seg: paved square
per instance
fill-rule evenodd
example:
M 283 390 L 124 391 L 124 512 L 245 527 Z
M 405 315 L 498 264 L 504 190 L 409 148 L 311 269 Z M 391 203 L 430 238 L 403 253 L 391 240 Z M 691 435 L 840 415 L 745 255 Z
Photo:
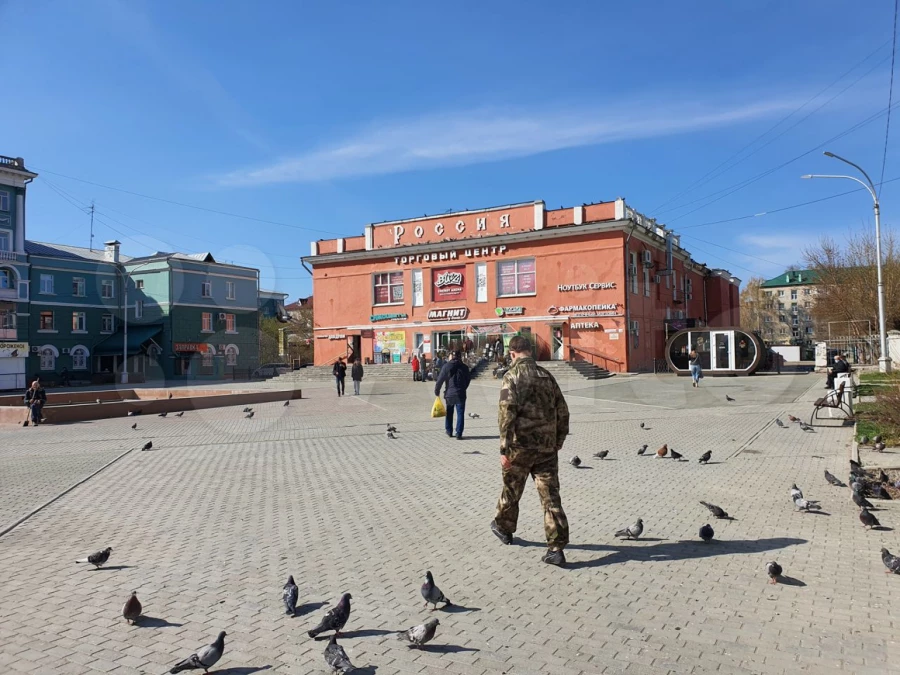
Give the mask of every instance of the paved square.
M 303 401 L 259 405 L 250 421 L 236 408 L 187 412 L 183 418 L 141 418 L 136 432 L 129 417 L 67 426 L 0 430 L 0 530 L 150 437 L 155 450 L 130 452 L 0 538 L 0 569 L 5 570 L 0 606 L 0 673 L 161 673 L 226 630 L 226 653 L 211 673 L 326 673 L 322 643 L 305 634 L 345 590 L 353 594 L 353 609 L 342 644 L 361 673 L 559 674 L 596 673 L 890 673 L 900 658 L 900 578 L 885 576 L 879 553 L 882 544 L 900 554 L 897 508 L 887 501 L 877 515 L 891 530 L 864 532 L 847 491 L 824 482 L 823 468 L 846 480 L 851 427 L 779 428 L 772 421 L 790 413 L 807 419 L 823 381 L 813 374 L 745 378 L 709 378 L 695 391 L 687 378 L 635 376 L 590 383 L 575 378 L 562 382 L 572 413 L 572 432 L 560 459 L 579 454 L 586 468 L 561 467 L 562 496 L 573 533 L 567 570 L 544 566 L 542 516 L 534 488 L 527 486 L 515 546 L 503 547 L 488 529 L 500 487 L 496 414 L 498 383 L 484 377 L 473 380 L 467 409 L 482 417 L 467 421 L 463 443 L 445 437 L 442 420 L 429 419 L 433 384 L 363 381 L 363 396 L 337 398 L 331 385 L 303 383 Z M 429 618 L 418 590 L 426 569 L 457 607 L 436 613 L 442 622 L 431 648 L 410 650 L 390 634 Z M 279 595 L 289 573 L 298 581 L 302 616 L 285 617 Z M 787 489 L 796 480 L 808 498 L 821 500 L 825 514 L 795 513 Z M 137 591 L 146 615 L 136 626 L 126 625 L 120 609 L 131 590 Z M 679 462 L 635 455 L 644 442 L 653 450 L 665 441 L 691 461 Z M 611 534 L 639 516 L 645 521 L 645 536 L 637 542 L 616 541 Z M 96 570 L 73 561 L 107 545 L 115 548 L 107 568 Z M 780 561 L 790 584 L 767 585 L 765 563 Z M 711 520 L 700 499 L 725 507 L 735 521 Z M 717 540 L 705 545 L 696 533 L 710 521 Z M 384 436 L 387 421 L 400 428 L 396 441 Z M 708 467 L 695 461 L 707 449 L 714 453 Z M 605 462 L 590 457 L 599 449 L 611 450 Z

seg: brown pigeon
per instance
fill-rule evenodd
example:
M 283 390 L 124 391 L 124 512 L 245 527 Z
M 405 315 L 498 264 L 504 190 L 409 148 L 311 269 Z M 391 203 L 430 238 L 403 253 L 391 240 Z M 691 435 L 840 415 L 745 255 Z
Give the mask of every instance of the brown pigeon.
M 656 452 L 657 456 L 661 458 L 665 457 L 668 453 L 668 448 L 667 444 L 664 444 L 663 446 L 659 448 Z

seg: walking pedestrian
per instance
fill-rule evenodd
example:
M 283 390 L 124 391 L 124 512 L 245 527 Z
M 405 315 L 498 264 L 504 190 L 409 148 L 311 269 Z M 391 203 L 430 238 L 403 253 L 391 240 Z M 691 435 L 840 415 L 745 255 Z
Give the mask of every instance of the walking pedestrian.
M 353 383 L 354 395 L 359 395 L 361 382 L 363 378 L 363 367 L 359 359 L 356 359 L 353 363 L 351 370 L 351 376 Z
M 419 372 L 419 360 L 418 355 L 414 353 L 411 361 L 413 376 L 413 381 L 417 381 Z
M 699 387 L 699 381 L 702 376 L 702 370 L 700 362 L 700 356 L 696 350 L 692 349 L 689 354 L 689 368 L 693 380 L 692 387 Z
M 346 365 L 343 360 L 343 357 L 339 357 L 335 363 L 332 371 L 336 381 L 337 392 L 339 397 L 343 396 L 345 388 Z
M 30 419 L 34 426 L 38 426 L 43 420 L 42 409 L 45 404 L 47 399 L 45 391 L 41 385 L 39 379 L 35 379 L 30 387 L 26 390 L 24 398 L 25 406 L 28 408 Z M 29 422 L 27 417 L 22 426 L 28 426 Z
M 445 431 L 448 437 L 454 437 L 454 412 L 456 416 L 455 434 L 456 440 L 462 440 L 464 431 L 466 392 L 470 382 L 470 374 L 469 369 L 462 361 L 461 351 L 455 351 L 450 354 L 449 360 L 442 369 L 435 384 L 435 395 L 439 397 L 441 388 L 446 383 L 444 396 L 446 403 Z
M 428 381 L 427 372 L 427 362 L 426 358 L 423 353 L 420 357 L 420 373 L 421 381 L 426 382 Z
M 503 486 L 495 517 L 490 526 L 494 534 L 505 544 L 511 544 L 516 530 L 519 510 L 518 506 L 529 474 L 533 478 L 543 507 L 545 532 L 548 548 L 542 559 L 547 564 L 562 566 L 566 563 L 564 549 L 569 541 L 569 525 L 561 503 L 559 489 L 558 456 L 569 430 L 569 411 L 561 390 L 551 374 L 534 361 L 530 340 L 516 335 L 509 342 L 509 351 L 513 364 L 503 377 L 499 401 L 500 456 Z

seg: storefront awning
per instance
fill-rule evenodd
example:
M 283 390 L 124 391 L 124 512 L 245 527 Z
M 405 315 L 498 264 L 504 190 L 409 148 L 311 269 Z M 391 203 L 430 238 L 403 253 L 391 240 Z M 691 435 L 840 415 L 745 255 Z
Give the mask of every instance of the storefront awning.
M 133 355 L 139 353 L 143 345 L 160 334 L 163 329 L 163 325 L 137 325 L 128 327 L 128 354 Z M 95 346 L 93 350 L 93 355 L 123 355 L 124 339 L 124 332 L 120 329 Z
M 508 324 L 504 323 L 498 323 L 500 324 L 477 325 L 473 325 L 469 326 L 469 330 L 474 334 L 506 335 L 513 334 L 518 334 L 519 331 Z

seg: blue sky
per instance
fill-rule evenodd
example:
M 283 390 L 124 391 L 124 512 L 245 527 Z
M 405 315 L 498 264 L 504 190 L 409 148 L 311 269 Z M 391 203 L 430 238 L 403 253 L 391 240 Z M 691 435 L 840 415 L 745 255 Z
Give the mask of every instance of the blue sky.
M 0 110 L 0 154 L 22 156 L 41 175 L 29 189 L 28 238 L 88 246 L 90 221 L 83 208 L 95 201 L 94 243 L 118 237 L 127 253 L 139 255 L 158 250 L 211 251 L 218 259 L 261 267 L 263 286 L 287 291 L 292 299 L 310 293 L 310 280 L 298 261 L 313 239 L 360 234 L 367 223 L 541 198 L 551 208 L 624 197 L 632 207 L 674 228 L 696 259 L 740 276 L 773 276 L 789 264 L 802 262 L 802 249 L 824 234 L 840 238 L 872 223 L 870 197 L 857 193 L 778 213 L 733 220 L 853 190 L 850 181 L 799 179 L 802 173 L 843 173 L 841 164 L 822 156 L 819 144 L 830 150 L 862 165 L 879 182 L 885 141 L 885 115 L 844 134 L 888 106 L 893 8 L 890 2 L 774 1 L 600 3 L 496 2 L 187 2 L 171 0 L 82 0 L 76 3 L 0 2 L 0 23 L 4 28 L 6 103 Z M 884 178 L 900 178 L 900 120 L 894 119 Z M 882 190 L 884 225 L 893 225 L 900 179 Z M 153 196 L 155 201 L 102 186 Z

